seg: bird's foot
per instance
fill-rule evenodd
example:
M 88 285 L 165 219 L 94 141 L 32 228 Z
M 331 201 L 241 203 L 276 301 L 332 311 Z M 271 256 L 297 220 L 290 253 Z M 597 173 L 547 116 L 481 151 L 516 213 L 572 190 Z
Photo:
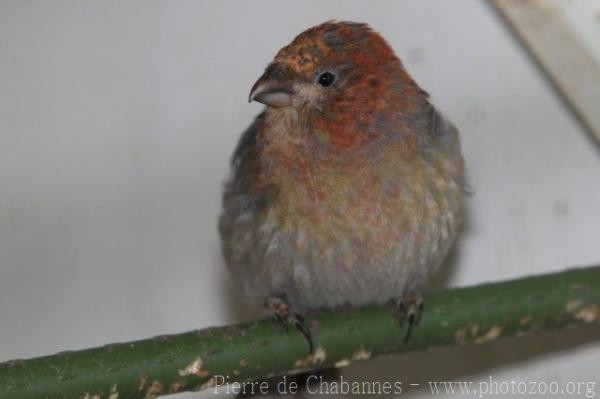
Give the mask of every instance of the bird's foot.
M 289 327 L 296 328 L 305 338 L 309 346 L 310 353 L 314 353 L 314 347 L 310 330 L 307 326 L 302 316 L 293 312 L 287 302 L 282 297 L 276 296 L 274 297 L 269 297 L 266 302 L 266 307 L 270 314 L 284 326 L 286 333 L 289 332 Z
M 407 343 L 411 335 L 413 328 L 419 325 L 424 305 L 423 297 L 420 292 L 411 290 L 404 293 L 401 297 L 396 300 L 395 305 L 398 315 L 398 321 L 402 324 L 406 321 L 408 322 L 408 326 L 404 340 L 404 343 Z

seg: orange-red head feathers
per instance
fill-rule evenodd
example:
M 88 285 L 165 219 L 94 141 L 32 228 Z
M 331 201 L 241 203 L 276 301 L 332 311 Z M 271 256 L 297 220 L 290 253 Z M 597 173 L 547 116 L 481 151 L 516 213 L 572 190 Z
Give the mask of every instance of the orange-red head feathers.
M 401 62 L 384 39 L 366 24 L 350 22 L 334 22 L 330 21 L 307 30 L 299 35 L 287 46 L 280 50 L 264 73 L 251 90 L 250 99 L 262 102 L 277 112 L 292 112 L 301 127 L 312 134 L 311 138 L 336 150 L 351 149 L 389 134 L 396 134 L 403 129 L 401 125 L 415 118 L 414 114 L 422 111 L 422 105 L 427 104 L 427 95 L 419 88 L 405 71 Z

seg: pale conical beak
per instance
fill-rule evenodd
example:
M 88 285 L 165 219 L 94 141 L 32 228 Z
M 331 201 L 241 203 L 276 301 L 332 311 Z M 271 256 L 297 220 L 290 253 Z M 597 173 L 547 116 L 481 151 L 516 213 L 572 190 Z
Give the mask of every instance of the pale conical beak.
M 291 106 L 292 102 L 292 90 L 289 84 L 287 84 L 271 77 L 269 73 L 265 72 L 253 86 L 250 92 L 248 102 L 257 101 L 271 107 L 278 108 Z

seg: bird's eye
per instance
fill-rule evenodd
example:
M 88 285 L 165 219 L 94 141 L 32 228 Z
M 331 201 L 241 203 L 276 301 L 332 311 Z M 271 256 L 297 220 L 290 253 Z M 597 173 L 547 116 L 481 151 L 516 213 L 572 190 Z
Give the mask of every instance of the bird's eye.
M 317 82 L 320 85 L 324 87 L 328 87 L 332 85 L 335 80 L 335 76 L 333 73 L 329 72 L 324 72 L 319 75 Z

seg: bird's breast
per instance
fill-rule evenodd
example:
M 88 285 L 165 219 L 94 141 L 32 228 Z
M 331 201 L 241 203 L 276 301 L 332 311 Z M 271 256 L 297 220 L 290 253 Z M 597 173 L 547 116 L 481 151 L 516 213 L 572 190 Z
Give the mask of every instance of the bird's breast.
M 406 233 L 422 216 L 426 205 L 422 198 L 425 171 L 416 158 L 403 153 L 403 143 L 396 143 L 382 148 L 377 152 L 372 152 L 367 156 L 352 158 L 343 161 L 321 160 L 302 156 L 290 157 L 289 153 L 271 153 L 262 177 L 262 184 L 276 188 L 277 195 L 271 203 L 269 212 L 281 232 L 290 238 L 301 231 L 310 238 L 311 248 L 303 247 L 308 250 L 324 250 L 342 239 L 351 241 L 353 245 L 368 245 L 371 251 L 384 251 L 402 239 Z

